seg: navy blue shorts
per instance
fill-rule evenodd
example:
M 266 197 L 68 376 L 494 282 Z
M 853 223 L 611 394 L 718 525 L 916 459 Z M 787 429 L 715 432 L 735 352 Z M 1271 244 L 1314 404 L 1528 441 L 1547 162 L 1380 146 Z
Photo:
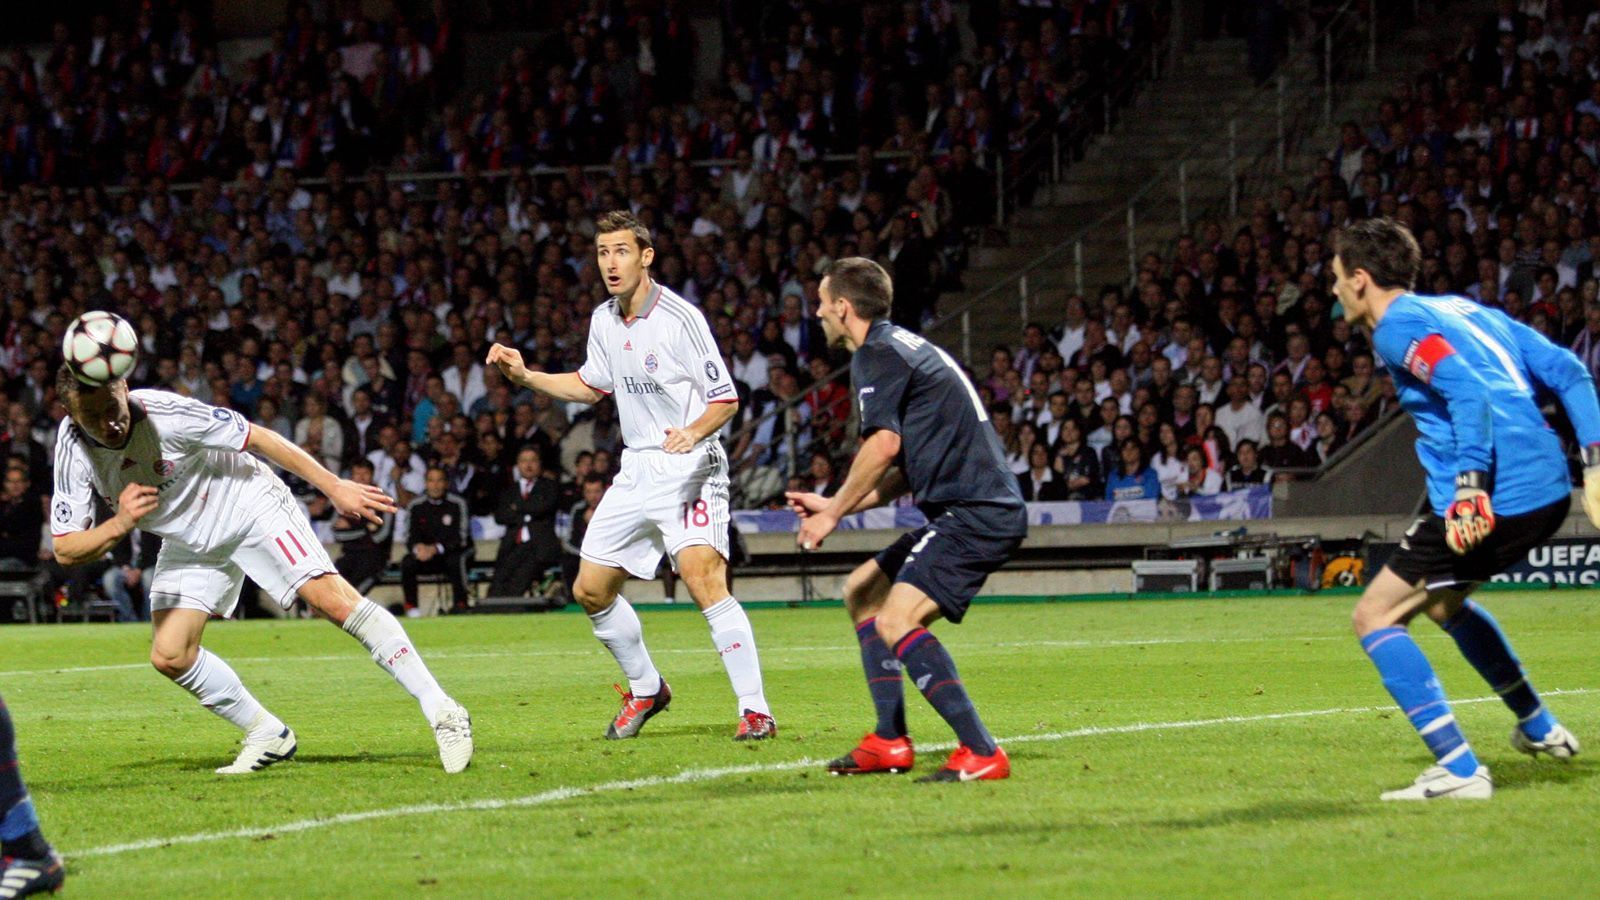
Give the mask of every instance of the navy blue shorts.
M 1026 537 L 1027 517 L 1025 508 L 982 504 L 950 506 L 925 526 L 906 533 L 874 558 L 878 566 L 894 583 L 905 583 L 917 588 L 935 602 L 945 619 L 959 624 L 970 603 L 988 577 L 1009 559 Z

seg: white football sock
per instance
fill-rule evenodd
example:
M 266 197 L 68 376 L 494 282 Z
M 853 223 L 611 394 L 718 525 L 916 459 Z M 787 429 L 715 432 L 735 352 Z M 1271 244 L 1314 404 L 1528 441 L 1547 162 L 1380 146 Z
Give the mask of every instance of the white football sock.
M 418 701 L 425 716 L 430 724 L 437 722 L 443 708 L 452 703 L 430 672 L 399 622 L 388 610 L 364 598 L 349 615 L 343 625 L 344 630 L 359 640 L 375 661 Z
M 730 596 L 702 611 L 711 630 L 712 640 L 721 657 L 734 691 L 738 697 L 740 715 L 747 710 L 771 715 L 764 694 L 760 664 L 752 627 L 744 610 L 734 597 Z
M 265 709 L 244 686 L 234 670 L 224 661 L 202 647 L 198 649 L 196 663 L 174 681 L 195 696 L 203 706 L 247 733 L 247 740 L 259 741 L 277 737 L 284 729 L 284 723 Z
M 619 593 L 610 607 L 597 613 L 590 614 L 593 632 L 598 640 L 612 653 L 627 680 L 635 697 L 648 697 L 660 692 L 661 678 L 649 655 L 642 636 L 642 625 L 632 605 Z

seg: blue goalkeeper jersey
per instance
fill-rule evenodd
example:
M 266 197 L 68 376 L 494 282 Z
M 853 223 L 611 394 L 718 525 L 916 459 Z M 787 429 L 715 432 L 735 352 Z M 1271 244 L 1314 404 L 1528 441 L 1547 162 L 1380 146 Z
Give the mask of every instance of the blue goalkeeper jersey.
M 1394 377 L 1402 407 L 1411 413 L 1421 434 L 1416 450 L 1427 475 L 1430 506 L 1442 517 L 1454 496 L 1456 474 L 1476 470 L 1491 472 L 1494 512 L 1508 516 L 1529 512 L 1560 500 L 1571 491 L 1567 461 L 1556 433 L 1547 425 L 1535 399 L 1536 389 L 1545 388 L 1559 397 L 1582 445 L 1600 444 L 1600 407 L 1591 375 L 1574 354 L 1502 312 L 1459 297 L 1403 294 L 1390 305 L 1374 331 L 1374 349 Z

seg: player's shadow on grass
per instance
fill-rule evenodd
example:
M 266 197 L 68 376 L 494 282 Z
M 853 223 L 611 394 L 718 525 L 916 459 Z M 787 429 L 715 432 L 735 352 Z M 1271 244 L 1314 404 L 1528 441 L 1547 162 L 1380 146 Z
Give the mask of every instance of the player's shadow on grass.
M 1178 832 L 1241 825 L 1257 825 L 1274 822 L 1314 822 L 1349 818 L 1370 810 L 1370 804 L 1356 801 L 1297 800 L 1277 800 L 1245 806 L 1214 810 L 1205 814 L 1189 818 L 1154 819 L 1140 822 L 1141 827 Z
M 685 725 L 675 726 L 663 725 L 659 720 L 652 722 L 646 734 L 651 736 L 662 737 L 722 737 L 731 740 L 734 726 L 726 723 L 711 723 L 696 725 Z
M 1552 785 L 1557 786 L 1574 785 L 1593 779 L 1600 771 L 1600 766 L 1589 760 L 1579 760 L 1563 764 L 1544 761 L 1532 762 L 1524 760 L 1515 760 L 1491 766 L 1491 774 L 1497 791 Z

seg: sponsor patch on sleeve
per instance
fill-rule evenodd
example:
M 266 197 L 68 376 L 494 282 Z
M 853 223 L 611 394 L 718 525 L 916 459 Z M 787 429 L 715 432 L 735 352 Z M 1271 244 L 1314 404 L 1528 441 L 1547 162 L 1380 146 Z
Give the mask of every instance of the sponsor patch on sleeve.
M 1456 351 L 1442 335 L 1433 334 L 1424 338 L 1412 341 L 1406 351 L 1403 362 L 1405 369 L 1422 382 L 1431 384 L 1431 378 L 1439 363 Z
M 714 399 L 732 393 L 734 389 L 732 385 L 728 384 L 724 384 L 710 390 L 707 394 L 707 399 Z

